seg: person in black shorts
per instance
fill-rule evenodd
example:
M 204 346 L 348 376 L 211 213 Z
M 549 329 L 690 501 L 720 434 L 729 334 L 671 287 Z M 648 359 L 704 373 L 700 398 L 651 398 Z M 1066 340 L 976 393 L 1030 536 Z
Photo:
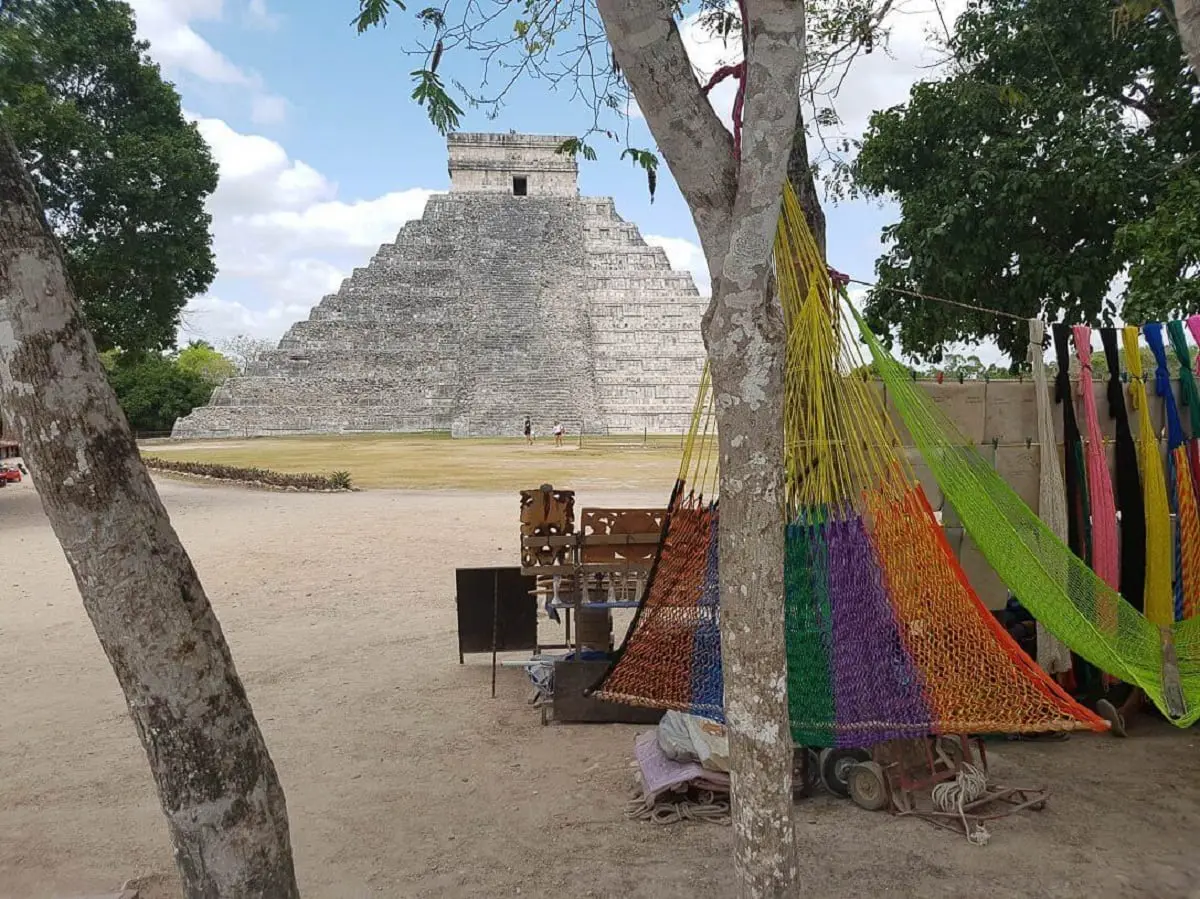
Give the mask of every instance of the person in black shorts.
M 527 444 L 532 445 L 533 443 L 531 420 L 529 416 L 526 416 L 524 422 L 523 431 Z

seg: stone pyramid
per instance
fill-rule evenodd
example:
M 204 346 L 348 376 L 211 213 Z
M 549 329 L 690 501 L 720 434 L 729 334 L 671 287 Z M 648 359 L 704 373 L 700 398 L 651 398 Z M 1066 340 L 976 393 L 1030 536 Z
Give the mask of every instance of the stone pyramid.
M 396 237 L 284 335 L 277 349 L 250 370 L 214 391 L 210 404 L 175 422 L 174 437 L 228 437 L 290 433 L 450 431 L 454 436 L 519 435 L 526 414 L 542 436 L 559 420 L 570 434 L 681 433 L 687 426 L 704 359 L 699 320 L 706 305 L 688 273 L 672 270 L 662 249 L 647 246 L 635 226 L 618 217 L 612 199 L 579 197 L 576 161 L 555 151 L 563 137 L 510 134 L 456 134 L 448 137 L 451 191 L 431 197 L 421 218 L 407 223 Z

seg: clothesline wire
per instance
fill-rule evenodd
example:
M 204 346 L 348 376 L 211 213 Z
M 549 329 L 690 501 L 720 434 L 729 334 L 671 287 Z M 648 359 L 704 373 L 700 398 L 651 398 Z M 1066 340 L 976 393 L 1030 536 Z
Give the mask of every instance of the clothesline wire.
M 976 304 L 970 304 L 896 287 L 882 285 L 850 277 L 847 282 L 875 289 L 884 290 L 916 298 L 955 306 L 973 311 L 988 313 L 1022 322 L 1027 322 L 1028 318 L 1012 313 Z

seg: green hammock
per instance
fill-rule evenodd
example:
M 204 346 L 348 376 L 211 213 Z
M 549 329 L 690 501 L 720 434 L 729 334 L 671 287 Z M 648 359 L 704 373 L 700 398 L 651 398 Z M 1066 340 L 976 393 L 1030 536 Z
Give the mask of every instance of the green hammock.
M 1170 628 L 1158 628 L 1098 577 L 1035 515 L 884 347 L 856 310 L 852 311 L 891 401 L 946 497 L 962 521 L 965 529 L 1004 583 L 1045 627 L 1075 653 L 1104 671 L 1138 687 L 1178 726 L 1187 727 L 1200 718 L 1200 616 L 1177 622 Z

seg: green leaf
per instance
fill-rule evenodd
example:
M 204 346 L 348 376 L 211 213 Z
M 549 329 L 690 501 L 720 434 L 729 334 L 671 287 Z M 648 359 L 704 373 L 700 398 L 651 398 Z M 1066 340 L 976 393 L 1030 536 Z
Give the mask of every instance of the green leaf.
M 621 158 L 629 157 L 635 167 L 639 167 L 646 171 L 648 188 L 652 204 L 656 193 L 658 159 L 656 155 L 649 151 L 633 148 L 628 148 L 623 151 Z
M 439 9 L 434 7 L 429 7 L 424 9 L 417 14 L 417 19 L 428 27 L 432 27 L 439 31 L 445 27 L 445 21 L 443 12 Z
M 429 119 L 442 135 L 457 129 L 463 112 L 445 90 L 439 77 L 431 70 L 423 69 L 410 73 L 417 83 L 410 97 L 422 106 L 428 106 Z
M 360 35 L 374 26 L 386 26 L 387 18 L 393 4 L 399 11 L 404 11 L 406 6 L 403 0 L 359 0 L 360 13 L 351 21 Z
M 595 161 L 597 157 L 595 150 L 589 145 L 579 138 L 569 138 L 558 145 L 555 152 L 560 154 L 572 156 L 572 157 L 581 156 L 588 161 Z

